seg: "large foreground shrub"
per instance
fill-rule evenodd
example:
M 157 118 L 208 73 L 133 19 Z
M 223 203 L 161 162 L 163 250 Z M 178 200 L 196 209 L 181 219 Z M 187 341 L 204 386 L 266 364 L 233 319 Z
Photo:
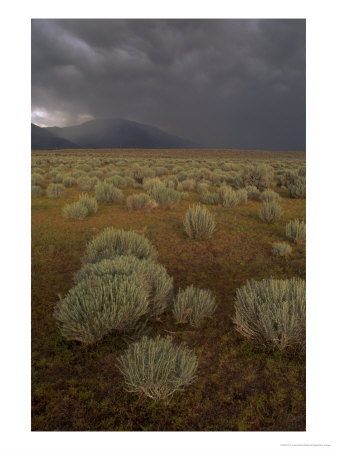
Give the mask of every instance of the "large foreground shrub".
M 54 312 L 54 316 L 59 323 L 62 335 L 69 340 L 76 340 L 87 344 L 96 342 L 112 331 L 129 332 L 135 327 L 139 319 L 149 311 L 148 293 L 136 274 L 127 275 L 105 276 L 85 279 L 75 286 L 69 292 L 57 305 Z
M 187 212 L 183 223 L 185 231 L 190 238 L 195 239 L 206 239 L 210 238 L 215 228 L 215 222 L 211 214 L 206 207 L 197 204 L 189 208 Z
M 154 315 L 158 315 L 166 309 L 172 301 L 173 295 L 173 279 L 168 275 L 165 267 L 151 260 L 145 259 L 141 260 L 134 256 L 131 255 L 127 256 L 118 256 L 112 259 L 105 259 L 95 264 L 90 263 L 85 265 L 75 274 L 74 279 L 77 284 L 87 278 L 95 278 L 107 275 L 113 276 L 117 274 L 129 275 L 135 273 L 139 275 L 139 280 L 149 292 L 150 313 Z
M 128 391 L 143 394 L 155 400 L 167 398 L 176 392 L 191 384 L 194 380 L 198 364 L 196 355 L 183 344 L 177 345 L 173 344 L 170 337 L 163 338 L 158 336 L 153 339 L 144 337 L 139 341 L 132 344 L 124 354 L 119 358 L 118 367 L 124 376 Z
M 184 290 L 179 290 L 179 292 L 173 303 L 173 313 L 177 322 L 184 323 L 188 322 L 194 326 L 199 326 L 202 321 L 205 317 L 210 317 L 213 315 L 215 308 L 215 298 L 210 290 L 202 290 L 191 285 Z
M 286 225 L 286 236 L 294 242 L 303 241 L 306 239 L 306 224 L 298 219 L 295 219 L 291 221 Z
M 302 279 L 293 278 L 285 280 L 269 279 L 258 281 L 250 280 L 242 287 L 237 290 L 236 294 L 234 322 L 238 331 L 244 336 L 250 339 L 255 339 L 260 342 L 270 344 L 280 349 L 282 349 L 290 345 L 303 343 L 305 335 L 305 283 Z
M 157 257 L 157 253 L 155 249 L 147 238 L 134 232 L 117 229 L 111 227 L 104 230 L 92 239 L 92 241 L 88 243 L 84 260 L 87 263 L 95 263 L 105 259 L 113 258 L 120 255 L 133 255 L 141 259 L 151 259 L 155 260 Z
M 281 207 L 278 203 L 272 202 L 263 202 L 262 205 L 260 212 L 260 218 L 265 222 L 269 224 L 271 223 L 275 223 L 282 216 L 283 212 L 282 208 Z

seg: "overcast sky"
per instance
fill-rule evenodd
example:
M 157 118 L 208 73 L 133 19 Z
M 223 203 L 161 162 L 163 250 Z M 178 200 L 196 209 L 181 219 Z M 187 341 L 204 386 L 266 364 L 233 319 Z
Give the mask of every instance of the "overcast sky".
M 156 126 L 202 145 L 227 148 L 305 150 L 305 20 L 222 20 L 143 20 L 139 19 L 69 20 L 33 19 L 32 27 L 32 123 L 43 126 L 66 126 L 78 124 L 94 118 L 120 117 Z

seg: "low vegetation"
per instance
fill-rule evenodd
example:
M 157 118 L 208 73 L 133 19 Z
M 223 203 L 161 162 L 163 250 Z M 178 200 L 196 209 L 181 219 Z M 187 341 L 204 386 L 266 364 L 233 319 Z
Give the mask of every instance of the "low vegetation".
M 187 235 L 192 239 L 209 239 L 213 233 L 215 229 L 215 222 L 211 214 L 206 207 L 197 204 L 189 208 L 187 212 L 183 223 L 184 229 Z
M 305 430 L 305 348 L 304 295 L 300 285 L 305 278 L 305 237 L 299 238 L 296 231 L 286 232 L 286 226 L 296 218 L 305 218 L 305 198 L 290 195 L 290 187 L 305 175 L 305 161 L 302 152 L 248 152 L 213 150 L 103 150 L 32 151 L 32 173 L 44 177 L 34 179 L 32 189 L 40 188 L 43 195 L 49 183 L 63 186 L 66 197 L 32 197 L 32 430 L 37 431 L 299 431 Z M 260 198 L 268 190 L 280 196 L 283 214 L 270 226 L 259 218 Z M 189 383 L 178 384 L 184 371 L 163 369 L 162 355 L 174 355 L 174 349 L 181 346 L 188 351 L 174 367 L 189 367 L 189 353 L 198 367 Z M 98 203 L 93 189 L 100 183 L 119 189 L 126 201 Z M 64 219 L 62 212 L 67 204 L 80 203 L 89 213 L 84 220 Z M 245 300 L 240 307 L 237 292 L 248 284 L 247 279 L 266 284 L 265 290 L 259 287 L 241 293 Z M 190 221 L 190 239 L 182 223 L 192 209 L 201 209 L 206 212 Z M 219 194 L 222 190 L 234 194 L 236 206 L 224 208 Z M 132 354 L 130 347 L 146 338 L 148 343 L 159 342 L 148 351 L 145 344 Z M 154 351 L 168 335 L 173 348 L 168 352 Z M 241 330 L 252 330 L 257 334 L 248 339 L 235 328 L 236 311 Z M 125 373 L 121 373 L 121 359 L 130 350 Z M 155 194 L 162 198 L 160 206 L 154 198 Z M 204 231 L 196 238 L 198 229 Z
M 305 336 L 305 283 L 302 279 L 293 278 L 288 280 L 268 279 L 260 281 L 249 281 L 242 287 L 238 289 L 236 294 L 234 322 L 238 331 L 245 337 L 283 349 L 292 345 L 303 345 Z
M 176 392 L 188 386 L 195 380 L 198 364 L 196 355 L 183 344 L 177 345 L 173 343 L 170 337 L 163 338 L 159 337 L 152 339 L 145 336 L 139 341 L 131 345 L 125 353 L 120 356 L 119 363 L 119 368 L 124 376 L 127 391 L 141 395 L 143 394 L 155 400 L 168 399 Z
M 197 288 L 192 285 L 188 287 L 184 290 L 180 290 L 173 304 L 173 313 L 175 318 L 178 323 L 189 323 L 193 326 L 199 326 L 204 318 L 212 316 L 215 310 L 215 298 L 210 290 L 204 290 Z

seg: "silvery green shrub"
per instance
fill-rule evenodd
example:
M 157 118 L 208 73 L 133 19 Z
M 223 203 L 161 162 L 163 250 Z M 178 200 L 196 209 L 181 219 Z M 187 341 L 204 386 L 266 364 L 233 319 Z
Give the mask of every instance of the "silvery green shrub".
M 158 207 L 158 205 L 149 195 L 144 193 L 145 194 L 134 194 L 129 196 L 126 201 L 126 205 L 129 210 L 138 210 L 143 209 L 141 210 L 149 211 L 157 207 Z
M 150 195 L 155 201 L 159 206 L 161 208 L 165 208 L 169 209 L 179 202 L 181 199 L 181 194 L 178 192 L 172 189 L 167 188 L 163 187 L 165 188 L 155 188 L 151 190 Z
M 241 204 L 246 204 L 248 200 L 248 194 L 245 188 L 243 188 L 238 190 L 237 189 L 236 194 L 240 205 Z
M 274 255 L 279 256 L 286 256 L 290 254 L 291 254 L 292 250 L 291 246 L 288 244 L 284 242 L 274 242 L 272 245 L 272 251 Z
M 237 188 L 243 188 L 247 186 L 252 185 L 256 186 L 259 190 L 264 189 L 271 187 L 273 182 L 274 176 L 274 172 L 273 168 L 264 164 L 259 164 L 257 165 L 247 166 L 242 169 L 239 173 L 233 180 L 233 186 Z
M 261 208 L 259 215 L 262 221 L 263 221 L 269 224 L 274 223 L 283 215 L 283 211 L 279 204 L 274 202 L 263 202 Z
M 235 314 L 233 321 L 238 331 L 244 336 L 250 339 L 254 339 L 263 344 L 269 344 L 278 348 L 283 349 L 291 345 L 303 343 L 305 336 L 305 281 L 295 278 L 280 280 L 271 278 L 260 281 L 250 280 L 242 287 L 236 291 L 235 310 Z
M 219 196 L 217 192 L 212 192 L 204 191 L 202 194 L 200 199 L 201 203 L 206 204 L 213 205 L 217 205 L 219 202 Z
M 225 207 L 231 207 L 236 206 L 238 205 L 240 201 L 236 191 L 235 191 L 229 186 L 223 186 L 219 188 L 218 193 L 220 201 L 221 204 Z
M 306 175 L 306 167 L 302 167 L 298 169 L 298 175 L 301 177 L 305 177 Z
M 71 187 L 75 185 L 76 185 L 77 181 L 76 178 L 70 175 L 67 175 L 63 177 L 63 185 L 66 187 Z
M 294 170 L 289 170 L 291 171 L 286 171 L 282 174 L 281 179 L 281 184 L 286 187 L 289 188 L 290 185 L 295 183 L 295 182 L 298 177 L 298 172 Z
M 185 323 L 189 322 L 192 326 L 199 326 L 204 318 L 212 316 L 215 310 L 215 298 L 211 291 L 197 288 L 192 285 L 183 290 L 179 290 L 177 297 L 173 300 L 173 315 L 178 323 Z
M 123 256 L 117 256 L 112 259 L 106 259 L 94 264 L 89 263 L 83 266 L 74 276 L 75 283 L 78 283 L 87 278 L 95 278 L 107 275 L 113 276 L 117 274 L 123 274 L 128 275 L 135 273 L 139 275 L 139 280 L 149 292 L 149 305 L 151 315 L 158 315 L 166 309 L 171 304 L 173 297 L 173 279 L 168 275 L 165 267 L 160 264 L 148 259 L 140 259 L 131 255 Z
M 210 238 L 215 228 L 215 222 L 212 215 L 206 207 L 196 204 L 188 209 L 183 223 L 185 232 L 190 238 L 195 239 L 206 239 Z
M 96 213 L 98 208 L 98 204 L 96 199 L 94 197 L 90 197 L 86 194 L 82 194 L 79 196 L 79 200 L 78 203 L 85 207 L 88 211 L 88 215 L 92 215 Z
M 194 179 L 186 179 L 182 181 L 182 184 L 183 190 L 187 190 L 191 191 L 195 189 L 195 187 L 196 183 Z
M 291 221 L 286 225 L 286 236 L 294 242 L 303 241 L 306 239 L 306 225 L 304 221 L 300 221 L 299 219 L 295 219 Z
M 99 182 L 95 187 L 95 196 L 98 203 L 118 203 L 122 202 L 123 198 L 123 192 L 119 189 L 111 184 L 104 182 Z
M 291 197 L 294 198 L 305 198 L 306 196 L 306 178 L 304 177 L 297 177 L 294 182 L 294 183 L 289 185 L 289 192 Z
M 263 202 L 280 202 L 281 200 L 281 198 L 279 194 L 272 190 L 266 190 L 260 194 L 260 200 Z
M 202 194 L 208 191 L 210 185 L 208 183 L 202 182 L 198 182 L 200 183 L 197 183 L 196 187 L 196 191 L 200 194 Z
M 248 196 L 248 199 L 257 200 L 260 198 L 260 192 L 257 188 L 256 186 L 252 186 L 250 185 L 245 188 L 247 192 Z
M 87 245 L 86 253 L 84 259 L 84 263 L 95 263 L 105 259 L 113 258 L 122 255 L 133 255 L 141 259 L 151 259 L 156 260 L 157 256 L 157 252 L 148 239 L 144 236 L 131 231 L 127 231 L 111 227 L 104 230 L 93 238 Z
M 129 332 L 135 327 L 140 318 L 146 314 L 149 308 L 148 293 L 136 274 L 127 275 L 105 276 L 85 279 L 72 288 L 65 297 L 61 298 L 54 311 L 54 316 L 59 324 L 62 335 L 69 340 L 74 340 L 89 344 L 97 342 L 112 331 Z
M 75 219 L 82 220 L 86 217 L 88 216 L 88 209 L 82 204 L 78 201 L 70 204 L 66 204 L 64 207 L 62 211 L 64 216 L 65 217 L 69 219 Z
M 47 196 L 50 198 L 61 198 L 65 196 L 65 187 L 61 184 L 56 184 L 52 183 L 47 187 L 46 192 Z
M 33 186 L 37 186 L 44 187 L 45 183 L 44 178 L 42 175 L 35 173 L 34 172 L 31 176 L 31 185 Z
M 127 388 L 127 391 L 147 396 L 157 401 L 162 399 L 169 398 L 177 391 L 180 391 L 189 385 L 195 380 L 198 363 L 196 355 L 183 344 L 177 345 L 173 343 L 171 337 L 167 337 L 163 338 L 159 336 L 152 339 L 144 335 L 141 340 L 130 345 L 118 360 L 118 367 L 124 377 Z
M 155 189 L 161 189 L 165 188 L 165 184 L 157 177 L 153 178 L 147 178 L 143 179 L 143 186 L 144 190 L 149 191 L 151 191 Z
M 94 176 L 94 178 L 92 178 L 88 176 L 81 176 L 77 178 L 77 183 L 80 190 L 88 192 L 92 190 L 97 182 L 97 180 Z
M 36 185 L 32 185 L 31 188 L 31 197 L 33 198 L 37 198 L 42 196 L 43 195 L 43 191 L 40 186 Z

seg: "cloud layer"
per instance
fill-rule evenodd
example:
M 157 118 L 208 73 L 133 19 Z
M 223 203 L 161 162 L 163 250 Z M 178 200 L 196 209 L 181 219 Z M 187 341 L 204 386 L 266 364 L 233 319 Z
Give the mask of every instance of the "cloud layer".
M 62 20 L 33 19 L 32 24 L 32 123 L 48 126 L 65 126 L 77 124 L 93 118 L 120 117 L 153 125 L 210 147 L 305 150 L 305 20 L 221 20 L 146 20 L 140 19 Z

